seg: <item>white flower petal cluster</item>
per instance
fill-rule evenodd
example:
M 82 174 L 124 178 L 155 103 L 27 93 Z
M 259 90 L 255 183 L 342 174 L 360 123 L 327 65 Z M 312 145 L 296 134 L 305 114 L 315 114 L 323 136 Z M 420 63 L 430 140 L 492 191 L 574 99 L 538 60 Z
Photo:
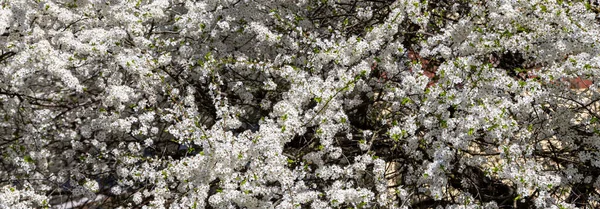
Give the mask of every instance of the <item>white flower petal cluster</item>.
M 0 203 L 0 208 L 103 207 L 116 208 L 549 208 L 597 208 L 600 200 L 600 95 L 597 88 L 600 81 L 600 7 L 592 1 L 541 1 L 481 0 L 459 1 L 408 0 L 388 1 L 334 0 L 312 1 L 161 0 L 149 1 L 73 0 L 50 1 L 0 0 Z

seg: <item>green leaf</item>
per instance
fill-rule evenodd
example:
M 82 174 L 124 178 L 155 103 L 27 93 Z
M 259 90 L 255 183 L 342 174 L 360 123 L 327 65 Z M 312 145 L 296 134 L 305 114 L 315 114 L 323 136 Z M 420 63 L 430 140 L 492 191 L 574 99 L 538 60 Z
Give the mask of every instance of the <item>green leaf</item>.
M 315 97 L 314 100 L 315 102 L 320 103 L 322 102 L 322 98 L 320 97 Z
M 592 7 L 590 3 L 589 2 L 585 2 L 585 6 L 588 11 L 593 9 L 592 8 Z
M 362 76 L 366 76 L 367 72 L 366 70 L 362 70 L 360 74 Z
M 25 162 L 30 163 L 34 163 L 35 162 L 31 157 L 27 155 L 28 156 L 24 156 L 24 158 Z
M 43 200 L 41 205 L 43 205 L 41 206 L 45 209 L 49 208 L 49 206 L 47 200 Z
M 400 135 L 398 134 L 394 134 L 390 137 L 395 141 L 399 141 Z
M 448 92 L 444 91 L 440 93 L 439 96 L 441 97 L 445 97 L 447 93 Z
M 410 98 L 406 97 L 404 97 L 401 102 L 402 105 L 404 105 L 412 101 Z

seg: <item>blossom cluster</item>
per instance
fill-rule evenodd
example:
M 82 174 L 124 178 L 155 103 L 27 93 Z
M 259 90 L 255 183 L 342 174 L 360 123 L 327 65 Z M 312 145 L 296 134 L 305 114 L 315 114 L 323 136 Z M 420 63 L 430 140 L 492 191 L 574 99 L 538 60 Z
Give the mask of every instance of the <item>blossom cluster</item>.
M 599 6 L 589 1 L 425 0 L 368 1 L 362 0 L 245 1 L 139 0 L 0 0 L 0 203 L 0 208 L 53 208 L 99 206 L 114 208 L 501 208 L 600 208 L 600 39 Z

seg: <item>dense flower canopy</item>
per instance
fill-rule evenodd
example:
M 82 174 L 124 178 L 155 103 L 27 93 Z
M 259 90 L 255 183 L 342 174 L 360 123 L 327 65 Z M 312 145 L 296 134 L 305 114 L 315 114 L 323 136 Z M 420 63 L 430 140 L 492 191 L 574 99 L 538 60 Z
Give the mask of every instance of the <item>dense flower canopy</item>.
M 297 0 L 0 0 L 0 208 L 58 208 L 101 205 L 110 208 L 497 208 L 600 208 L 600 17 L 600 7 L 590 1 L 546 0 Z

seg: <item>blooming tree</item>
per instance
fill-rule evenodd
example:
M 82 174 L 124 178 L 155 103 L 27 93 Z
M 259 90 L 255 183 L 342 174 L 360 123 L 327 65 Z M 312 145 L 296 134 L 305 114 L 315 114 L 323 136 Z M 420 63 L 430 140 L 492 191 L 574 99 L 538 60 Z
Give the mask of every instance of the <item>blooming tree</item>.
M 600 40 L 599 7 L 590 1 L 519 0 L 313 0 L 291 1 L 245 0 L 0 0 L 0 208 L 37 208 L 89 206 L 164 208 L 587 208 L 600 207 L 600 93 Z M 571 84 L 580 80 L 584 88 Z

